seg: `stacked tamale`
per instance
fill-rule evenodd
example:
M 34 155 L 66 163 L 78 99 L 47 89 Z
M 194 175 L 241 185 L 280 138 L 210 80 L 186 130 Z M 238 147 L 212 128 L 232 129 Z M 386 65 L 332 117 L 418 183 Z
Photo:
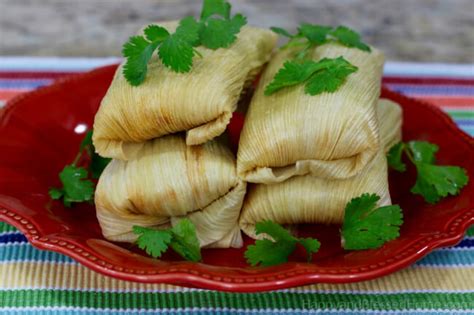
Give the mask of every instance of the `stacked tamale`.
M 280 224 L 317 223 L 342 223 L 346 204 L 353 198 L 365 193 L 376 193 L 381 197 L 380 206 L 391 203 L 388 187 L 386 151 L 401 138 L 401 108 L 390 100 L 379 100 L 383 63 L 383 54 L 375 48 L 368 52 L 331 43 L 316 47 L 311 58 L 317 60 L 342 56 L 358 68 L 336 92 L 313 96 L 305 94 L 303 85 L 287 88 L 269 96 L 264 94 L 264 90 L 284 63 L 294 52 L 290 49 L 280 51 L 273 57 L 262 76 L 248 110 L 240 140 L 237 161 L 237 169 L 239 176 L 250 183 L 239 220 L 241 229 L 251 237 L 255 237 L 255 223 L 268 219 Z
M 202 247 L 241 247 L 242 243 L 238 220 L 247 184 L 237 176 L 235 158 L 226 145 L 218 136 L 224 132 L 243 90 L 270 58 L 276 43 L 276 36 L 272 31 L 244 26 L 235 42 L 227 49 L 210 50 L 203 47 L 197 47 L 201 58 L 195 58 L 192 70 L 185 74 L 176 73 L 166 68 L 157 57 L 153 57 L 145 81 L 138 87 L 131 86 L 124 78 L 122 64 L 117 70 L 115 76 L 95 118 L 93 139 L 97 152 L 102 156 L 114 158 L 101 175 L 97 186 L 95 198 L 98 219 L 104 236 L 109 240 L 132 242 L 138 237 L 132 232 L 133 225 L 161 228 L 176 224 L 181 218 L 189 218 L 196 228 L 196 233 Z M 160 24 L 170 30 L 176 27 L 176 23 Z

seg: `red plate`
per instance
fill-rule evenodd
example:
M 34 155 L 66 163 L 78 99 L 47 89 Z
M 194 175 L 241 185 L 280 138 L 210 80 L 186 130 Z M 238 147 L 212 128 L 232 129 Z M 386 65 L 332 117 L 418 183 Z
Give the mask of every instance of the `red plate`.
M 412 195 L 409 191 L 414 182 L 413 169 L 407 174 L 390 174 L 390 187 L 394 203 L 400 204 L 404 212 L 405 222 L 401 229 L 401 237 L 376 250 L 358 251 L 343 251 L 340 246 L 338 226 L 301 226 L 298 234 L 316 236 L 323 244 L 311 263 L 304 263 L 299 254 L 292 257 L 297 261 L 270 268 L 251 268 L 245 262 L 242 249 L 207 249 L 203 251 L 203 264 L 180 261 L 178 257 L 167 255 L 162 261 L 151 259 L 128 244 L 113 244 L 102 237 L 93 206 L 81 205 L 66 210 L 59 202 L 50 202 L 48 188 L 59 184 L 57 175 L 64 165 L 72 161 L 83 136 L 85 126 L 90 127 L 101 99 L 109 85 L 116 67 L 108 66 L 91 72 L 71 77 L 55 84 L 18 97 L 7 105 L 0 120 L 0 219 L 13 225 L 23 232 L 32 244 L 40 249 L 51 250 L 67 255 L 95 271 L 120 279 L 151 283 L 166 283 L 210 289 L 245 292 L 279 289 L 320 282 L 341 283 L 372 279 L 396 271 L 413 263 L 436 248 L 454 245 L 460 241 L 469 225 L 474 223 L 474 140 L 458 128 L 449 117 L 434 107 L 383 89 L 383 96 L 400 103 L 404 110 L 404 139 L 429 140 L 439 145 L 438 161 L 442 164 L 458 165 L 467 169 L 471 181 L 459 196 L 447 198 L 435 206 L 426 204 L 420 197 Z M 242 123 L 234 119 L 229 130 L 235 139 Z M 252 240 L 246 239 L 248 245 Z

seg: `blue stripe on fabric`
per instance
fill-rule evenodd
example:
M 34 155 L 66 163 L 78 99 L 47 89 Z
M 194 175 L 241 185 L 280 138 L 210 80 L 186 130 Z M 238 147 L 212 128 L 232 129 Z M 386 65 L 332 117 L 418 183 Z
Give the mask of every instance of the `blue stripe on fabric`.
M 455 119 L 456 124 L 460 126 L 474 126 L 474 119 Z
M 23 261 L 40 261 L 38 262 L 46 261 L 55 262 L 72 263 L 76 263 L 73 259 L 61 254 L 55 252 L 37 249 L 27 243 L 21 243 L 17 244 L 13 243 L 7 244 L 9 245 L 0 246 L 0 262 Z
M 9 233 L 1 235 L 0 236 L 0 243 L 4 243 L 21 242 L 27 242 L 27 241 L 26 237 L 22 234 L 21 233 L 13 232 L 14 233 Z
M 455 265 L 467 265 L 474 266 L 474 250 L 466 249 L 452 250 L 446 249 L 441 249 L 431 253 L 419 261 L 414 264 L 423 266 L 427 265 L 446 266 Z
M 461 129 L 467 133 L 472 136 L 474 136 L 474 127 L 464 127 L 460 126 L 460 130 Z
M 54 80 L 50 79 L 0 79 L 0 89 L 32 89 L 51 84 Z
M 386 84 L 391 89 L 402 93 L 409 94 L 436 95 L 447 95 L 470 96 L 474 96 L 474 87 L 469 86 L 453 85 L 446 86 L 440 85 L 419 85 L 397 84 Z
M 457 245 L 455 246 L 461 248 L 465 248 L 474 247 L 474 238 L 465 238 Z
M 0 246 L 0 262 L 23 261 L 41 261 L 60 262 L 75 263 L 75 261 L 67 256 L 54 252 L 36 249 L 27 243 L 11 243 Z M 474 250 L 461 248 L 457 250 L 443 249 L 432 252 L 427 256 L 416 263 L 417 265 L 424 266 L 428 265 L 445 266 L 465 265 L 474 266 Z

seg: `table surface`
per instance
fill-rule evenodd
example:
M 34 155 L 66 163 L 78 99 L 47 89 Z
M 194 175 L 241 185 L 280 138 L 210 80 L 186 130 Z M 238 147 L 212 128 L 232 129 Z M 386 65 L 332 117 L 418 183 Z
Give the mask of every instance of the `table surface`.
M 158 312 L 169 314 L 332 314 L 364 314 L 368 313 L 413 314 L 474 314 L 474 227 L 470 230 L 462 242 L 454 247 L 437 250 L 410 267 L 385 277 L 369 281 L 350 284 L 321 284 L 264 293 L 241 294 L 182 288 L 177 286 L 144 284 L 122 281 L 100 275 L 80 265 L 68 257 L 56 253 L 38 250 L 31 246 L 23 235 L 10 226 L 0 222 L 0 314 L 102 314 L 154 314 Z M 445 110 L 463 130 L 474 136 L 474 65 L 454 65 L 387 62 L 385 69 L 384 83 L 390 88 L 431 103 Z M 119 61 L 117 58 L 46 58 L 0 57 L 0 106 L 17 95 L 53 82 L 57 78 Z
M 300 22 L 332 25 L 345 24 L 361 32 L 367 42 L 385 51 L 389 60 L 435 61 L 465 63 L 474 62 L 474 21 L 472 14 L 474 7 L 474 0 L 341 0 L 337 1 L 321 0 L 231 0 L 235 12 L 241 12 L 248 16 L 249 24 L 266 27 L 273 26 L 281 26 L 294 30 Z M 69 56 L 107 56 L 120 54 L 122 44 L 133 34 L 144 25 L 154 21 L 174 19 L 189 15 L 198 16 L 202 0 L 40 0 L 0 0 L 0 55 L 46 55 Z

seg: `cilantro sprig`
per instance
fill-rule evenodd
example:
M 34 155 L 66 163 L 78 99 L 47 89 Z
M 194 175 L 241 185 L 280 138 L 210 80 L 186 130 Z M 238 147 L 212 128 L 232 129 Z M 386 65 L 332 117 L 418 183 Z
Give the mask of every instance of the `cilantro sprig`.
M 284 88 L 300 84 L 305 83 L 305 93 L 313 96 L 325 92 L 335 92 L 339 87 L 350 74 L 355 72 L 359 69 L 341 56 L 333 59 L 329 58 L 325 58 L 317 62 L 316 61 L 308 60 L 302 62 L 294 61 L 286 61 L 281 69 L 277 73 L 271 83 L 267 85 L 264 91 L 265 95 L 270 95 Z
M 407 142 L 401 142 L 393 146 L 388 153 L 387 158 L 389 166 L 395 170 L 401 172 L 406 172 L 406 165 L 402 159 L 404 153 L 417 169 L 417 177 L 415 185 L 411 188 L 411 192 L 422 196 L 426 202 L 433 204 L 437 203 L 443 198 L 449 195 L 455 195 L 459 194 L 462 188 L 467 185 L 469 180 L 466 170 L 457 166 L 445 166 L 435 165 L 436 161 L 436 154 L 440 148 L 436 145 L 425 141 L 411 141 Z
M 377 203 L 380 199 L 379 195 L 366 193 L 358 197 L 353 199 L 346 205 L 344 219 L 341 234 L 343 248 L 347 250 L 358 250 L 378 248 L 388 241 L 395 239 L 399 236 L 399 228 L 403 221 L 403 215 L 399 205 L 394 205 L 377 207 Z
M 78 153 L 72 163 L 65 166 L 59 174 L 59 177 L 63 187 L 57 188 L 53 187 L 49 189 L 49 194 L 52 199 L 57 200 L 62 199 L 65 206 L 70 207 L 73 203 L 88 202 L 93 202 L 95 183 L 89 178 L 97 179 L 110 161 L 110 159 L 100 157 L 95 151 L 92 141 L 92 131 L 86 132 L 86 134 L 80 145 Z M 89 157 L 90 161 L 87 169 L 78 165 L 84 154 L 85 152 Z
M 235 41 L 240 30 L 247 22 L 246 17 L 240 14 L 231 16 L 231 4 L 224 0 L 204 0 L 199 21 L 192 17 L 186 17 L 180 20 L 179 25 L 174 33 L 170 33 L 163 27 L 156 25 L 150 25 L 144 29 L 144 35 L 133 36 L 123 45 L 122 54 L 127 59 L 123 69 L 124 78 L 133 86 L 139 86 L 146 78 L 148 64 L 154 52 L 158 49 L 158 57 L 166 67 L 178 73 L 185 73 L 191 70 L 194 56 L 201 54 L 194 48 L 202 45 L 210 49 L 227 48 Z
M 196 235 L 196 231 L 195 227 L 189 219 L 181 219 L 176 225 L 169 229 L 159 230 L 151 228 L 138 226 L 133 226 L 133 233 L 138 235 L 137 242 L 138 247 L 144 250 L 154 258 L 160 257 L 170 247 L 183 258 L 187 260 L 196 262 L 202 260 L 199 241 Z
M 271 266 L 280 264 L 288 261 L 289 255 L 296 249 L 296 245 L 300 244 L 306 249 L 308 262 L 310 261 L 313 253 L 315 253 L 319 250 L 320 244 L 317 239 L 309 238 L 296 238 L 288 231 L 278 224 L 271 221 L 264 221 L 256 224 L 255 229 L 257 235 L 264 233 L 271 237 L 274 240 L 267 239 L 257 240 L 254 245 L 249 246 L 244 254 L 249 264 L 253 266 L 259 265 L 264 266 Z
M 370 52 L 371 48 L 361 40 L 360 34 L 346 26 L 341 25 L 336 27 L 304 23 L 299 26 L 296 34 L 292 34 L 288 31 L 282 28 L 276 27 L 270 27 L 274 32 L 290 39 L 282 48 L 283 49 L 290 47 L 301 47 L 303 48 L 296 53 L 296 57 L 300 59 L 304 59 L 312 48 L 330 42 L 336 42 L 348 47 L 356 48 L 366 52 Z
M 328 26 L 308 24 L 301 24 L 296 34 L 292 34 L 283 28 L 275 27 L 270 28 L 276 33 L 289 38 L 288 43 L 281 47 L 284 49 L 290 47 L 302 47 L 296 51 L 293 59 L 285 62 L 283 66 L 277 73 L 269 85 L 266 86 L 264 94 L 268 96 L 284 88 L 305 83 L 305 93 L 313 96 L 326 92 L 331 93 L 336 91 L 350 74 L 355 72 L 359 69 L 341 56 L 333 59 L 327 58 L 318 61 L 308 60 L 308 55 L 314 47 L 330 42 L 338 42 L 349 47 L 354 47 L 364 51 L 370 52 L 371 50 L 369 46 L 362 42 L 358 33 L 344 26 L 339 26 L 335 28 Z

